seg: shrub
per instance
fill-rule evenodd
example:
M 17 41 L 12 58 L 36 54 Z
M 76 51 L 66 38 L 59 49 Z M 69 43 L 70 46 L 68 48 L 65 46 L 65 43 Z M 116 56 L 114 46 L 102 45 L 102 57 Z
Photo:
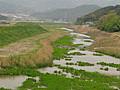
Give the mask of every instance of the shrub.
M 115 13 L 110 13 L 106 15 L 99 19 L 101 20 L 98 21 L 98 25 L 97 23 L 98 28 L 104 31 L 111 32 L 116 32 L 120 31 L 120 16 L 119 16 Z

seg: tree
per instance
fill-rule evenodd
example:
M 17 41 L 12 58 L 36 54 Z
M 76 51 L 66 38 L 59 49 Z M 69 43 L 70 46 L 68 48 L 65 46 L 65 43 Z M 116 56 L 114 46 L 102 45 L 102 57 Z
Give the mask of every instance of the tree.
M 105 15 L 101 18 L 100 19 L 98 22 L 97 27 L 98 25 L 98 28 L 104 31 L 112 32 L 116 32 L 120 31 L 120 16 L 115 13 L 111 12 L 113 13 L 110 13 L 106 15 Z

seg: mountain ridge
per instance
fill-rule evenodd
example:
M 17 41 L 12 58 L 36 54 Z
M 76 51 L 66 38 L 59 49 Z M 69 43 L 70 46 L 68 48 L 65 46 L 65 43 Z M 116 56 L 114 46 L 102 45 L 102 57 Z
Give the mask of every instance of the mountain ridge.
M 115 5 L 117 6 L 110 6 L 102 8 L 97 10 L 82 17 L 80 17 L 77 19 L 77 23 L 91 22 L 93 22 L 99 20 L 102 16 L 106 15 L 110 12 L 114 12 L 118 14 L 119 16 L 120 14 L 120 5 Z
M 37 18 L 37 19 L 41 19 L 44 20 L 45 19 L 58 20 L 73 21 L 75 21 L 76 18 L 78 18 L 78 16 L 83 16 L 87 14 L 100 8 L 99 6 L 95 5 L 80 5 L 82 6 L 78 6 L 74 8 L 59 9 L 49 11 L 47 12 L 39 13 L 35 13 L 31 15 Z
M 0 20 L 8 20 L 8 17 L 4 16 L 5 15 L 0 15 Z

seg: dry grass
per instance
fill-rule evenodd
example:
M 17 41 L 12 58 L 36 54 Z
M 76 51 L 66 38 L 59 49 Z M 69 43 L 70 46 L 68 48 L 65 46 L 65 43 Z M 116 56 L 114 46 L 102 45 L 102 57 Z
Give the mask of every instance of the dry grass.
M 34 63 L 39 64 L 39 63 L 42 64 L 48 63 L 49 64 L 50 63 L 51 65 L 52 61 L 51 58 L 52 60 L 52 55 L 53 51 L 52 42 L 56 41 L 56 40 L 62 36 L 63 34 L 59 32 L 56 32 L 54 33 L 49 37 L 48 38 L 41 41 L 41 43 L 43 47 L 39 49 L 35 55 L 35 59 L 36 58 L 38 59 L 34 61 L 36 62 Z M 57 36 L 54 36 L 55 35 Z
M 8 56 L 21 53 L 25 53 L 30 51 L 36 48 L 38 43 L 39 47 L 40 47 L 40 43 L 36 42 L 38 41 L 48 37 L 51 33 L 52 32 L 48 32 L 46 33 L 40 34 L 35 36 L 20 40 L 14 43 L 8 45 L 4 47 L 0 48 L 0 55 L 4 56 Z
M 53 50 L 52 43 L 58 39 L 59 38 L 65 35 L 66 34 L 62 31 L 60 31 L 53 29 L 55 30 L 48 30 L 50 31 L 39 35 L 28 38 L 17 42 L 9 45 L 5 47 L 0 49 L 1 50 L 0 53 L 0 67 L 16 66 L 31 67 L 38 67 L 47 66 L 52 64 L 52 56 Z
M 116 57 L 120 58 L 120 32 L 112 33 L 110 33 L 98 30 L 98 29 L 92 27 L 78 26 L 72 26 L 72 28 L 73 28 L 78 32 L 86 34 L 91 36 L 95 41 L 95 42 L 92 46 L 91 45 L 88 49 L 100 52 L 106 54 Z

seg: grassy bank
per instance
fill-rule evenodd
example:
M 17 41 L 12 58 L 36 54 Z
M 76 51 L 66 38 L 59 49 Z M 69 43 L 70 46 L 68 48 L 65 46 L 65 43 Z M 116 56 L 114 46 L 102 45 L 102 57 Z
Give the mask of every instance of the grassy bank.
M 35 41 L 38 47 L 29 52 L 16 55 L 15 56 L 11 61 L 12 62 L 7 62 L 11 65 L 14 65 L 10 67 L 2 67 L 0 70 L 0 75 L 3 76 L 7 75 L 14 76 L 19 75 L 30 76 L 27 80 L 23 82 L 22 86 L 20 86 L 16 89 L 19 90 L 30 90 L 28 89 L 35 90 L 114 90 L 114 87 L 116 87 L 120 88 L 119 83 L 120 85 L 120 79 L 118 75 L 118 77 L 101 75 L 101 74 L 94 72 L 95 73 L 89 72 L 87 72 L 83 70 L 76 70 L 72 68 L 57 66 L 62 69 L 63 69 L 64 72 L 70 73 L 76 76 L 80 76 L 79 77 L 67 78 L 63 75 L 62 76 L 58 75 L 46 74 L 42 74 L 36 70 L 39 68 L 39 67 L 48 65 L 51 61 L 52 63 L 52 56 L 55 60 L 56 59 L 64 58 L 69 49 L 70 49 L 75 46 L 72 43 L 73 37 L 69 36 L 65 36 L 67 35 L 63 32 L 55 29 L 50 28 L 50 30 L 49 31 L 49 27 L 50 26 L 46 27 L 49 32 L 42 34 L 42 37 L 38 35 L 37 38 L 30 40 L 31 41 Z M 82 62 L 76 62 L 81 66 L 92 66 L 93 64 Z M 80 53 L 76 52 L 75 55 L 81 55 Z M 39 80 L 34 79 L 35 77 L 39 78 Z M 1 88 L 0 90 L 5 90 Z M 70 57 L 65 57 L 68 58 L 72 58 Z M 21 55 L 23 56 L 18 56 Z M 56 38 L 55 36 L 56 34 Z
M 9 40 L 11 44 L 7 45 L 8 43 L 9 42 L 5 41 L 1 44 L 5 44 L 6 46 L 0 48 L 2 51 L 0 53 L 0 66 L 3 67 L 17 66 L 22 67 L 41 67 L 48 66 L 52 65 L 52 58 L 53 48 L 52 43 L 65 34 L 64 31 L 61 31 L 55 28 L 59 27 L 58 26 L 48 25 L 42 25 L 42 27 L 40 27 L 40 24 L 36 23 L 19 23 L 14 26 L 10 26 L 6 27 L 7 26 L 2 27 L 5 29 L 1 29 L 1 34 L 6 35 L 5 40 L 10 36 L 8 34 L 13 35 L 13 37 L 10 37 L 13 39 L 8 39 Z M 1 41 L 2 39 L 2 37 L 0 37 Z M 17 37 L 17 34 L 19 34 L 18 37 Z M 7 34 L 4 33 L 5 31 Z M 16 37 L 18 38 L 12 38 L 15 37 Z M 56 35 L 56 37 L 53 36 Z M 12 29 L 9 29 L 10 28 Z M 46 29 L 43 29 L 44 28 Z M 21 33 L 18 33 L 19 32 Z
M 41 74 L 39 72 L 34 69 L 36 68 L 30 68 L 16 67 L 10 67 L 8 68 L 4 68 L 0 69 L 0 76 L 4 76 L 2 75 L 7 76 L 9 76 L 7 75 L 11 76 L 24 75 L 33 77 L 38 76 Z
M 41 27 L 40 26 L 39 24 L 35 23 L 20 23 L 10 26 L 0 26 L 0 46 L 8 45 L 9 44 L 25 38 L 33 36 L 47 31 L 48 30 L 46 30 Z
M 72 79 L 66 78 L 62 76 L 50 75 L 43 75 L 41 81 L 43 82 L 39 83 L 41 82 L 35 84 L 32 82 L 28 82 L 28 81 L 25 83 L 30 83 L 28 85 L 24 84 L 21 88 L 20 86 L 20 90 L 22 90 L 28 88 L 32 88 L 32 90 L 72 90 L 70 89 L 75 90 L 114 90 L 108 85 L 104 83 L 106 83 L 104 80 L 103 84 L 100 80 L 100 82 L 92 81 L 88 80 L 88 81 L 77 79 Z M 40 86 L 41 84 L 46 86 L 46 88 L 41 88 L 41 89 L 34 86 Z
M 76 75 L 81 77 L 79 78 L 67 78 L 63 76 L 56 75 L 44 74 L 39 73 L 39 72 L 32 68 L 18 68 L 13 67 L 9 68 L 5 68 L 2 70 L 0 70 L 0 75 L 12 75 L 10 76 L 23 75 L 29 76 L 32 78 L 29 78 L 24 82 L 22 86 L 18 87 L 18 89 L 16 90 L 26 90 L 30 88 L 30 89 L 35 90 L 72 90 L 70 89 L 77 90 L 114 90 L 113 87 L 117 87 L 120 88 L 119 83 L 120 85 L 120 78 L 112 76 L 108 76 L 102 75 L 98 73 L 94 72 L 95 73 L 89 72 L 87 72 L 83 70 L 76 70 L 72 68 L 64 67 L 59 67 L 65 71 L 63 72 L 71 73 L 76 76 Z M 33 78 L 35 77 L 39 77 L 40 80 L 37 81 Z M 3 90 L 5 89 L 0 89 Z

